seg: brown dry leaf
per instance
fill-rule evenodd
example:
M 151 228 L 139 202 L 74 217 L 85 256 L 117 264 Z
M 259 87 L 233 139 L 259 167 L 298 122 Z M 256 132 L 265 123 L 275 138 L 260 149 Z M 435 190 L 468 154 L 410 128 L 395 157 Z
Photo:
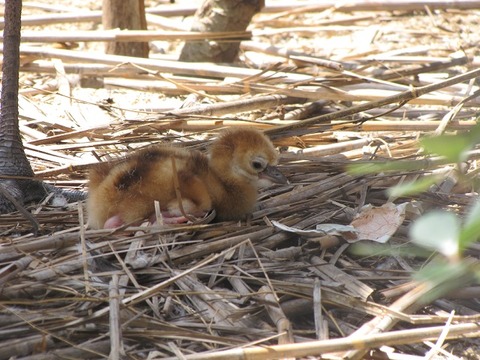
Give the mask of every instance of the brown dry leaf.
M 352 242 L 363 240 L 370 240 L 385 244 L 397 230 L 399 226 L 403 223 L 408 203 L 404 203 L 397 205 L 393 203 L 389 202 L 379 207 L 375 207 L 371 205 L 367 205 L 362 208 L 360 212 L 350 224 L 357 230 L 358 238 L 355 240 L 346 240 Z

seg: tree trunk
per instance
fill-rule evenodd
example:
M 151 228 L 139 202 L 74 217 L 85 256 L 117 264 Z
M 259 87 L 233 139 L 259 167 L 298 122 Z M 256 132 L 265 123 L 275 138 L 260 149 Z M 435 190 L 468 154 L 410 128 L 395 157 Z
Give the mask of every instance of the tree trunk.
M 102 21 L 104 29 L 114 29 L 143 30 L 147 30 L 144 2 L 144 0 L 103 0 L 102 9 Z M 107 54 L 123 55 L 130 56 L 148 58 L 149 48 L 148 42 L 107 42 L 105 50 Z
M 245 31 L 255 13 L 259 12 L 264 5 L 264 0 L 206 0 L 196 12 L 192 26 L 191 31 L 210 32 L 239 31 Z M 179 61 L 200 62 L 215 62 L 220 63 L 224 62 L 229 63 L 237 59 L 240 44 L 240 40 L 217 41 L 209 40 L 202 41 L 187 41 L 182 50 Z

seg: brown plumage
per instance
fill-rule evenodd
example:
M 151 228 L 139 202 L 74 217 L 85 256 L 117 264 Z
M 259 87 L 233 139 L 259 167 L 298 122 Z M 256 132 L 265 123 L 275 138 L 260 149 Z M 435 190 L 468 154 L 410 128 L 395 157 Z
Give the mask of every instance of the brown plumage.
M 287 183 L 286 178 L 276 169 L 277 154 L 270 140 L 259 131 L 252 129 L 231 129 L 223 132 L 212 144 L 207 156 L 198 151 L 164 146 L 152 146 L 138 151 L 120 161 L 101 163 L 91 169 L 87 208 L 90 226 L 94 228 L 110 228 L 143 220 L 154 216 L 154 200 L 158 200 L 166 223 L 173 223 L 187 221 L 180 210 L 179 199 L 175 191 L 175 186 L 177 182 L 184 211 L 188 214 L 201 217 L 210 210 L 215 209 L 218 220 L 239 220 L 245 218 L 254 208 L 256 202 L 258 187 L 274 182 L 279 183 Z

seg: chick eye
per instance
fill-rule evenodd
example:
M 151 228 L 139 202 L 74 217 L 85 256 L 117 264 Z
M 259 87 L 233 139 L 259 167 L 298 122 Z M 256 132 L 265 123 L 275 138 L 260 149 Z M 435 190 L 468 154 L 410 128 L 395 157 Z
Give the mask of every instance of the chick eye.
M 260 171 L 264 169 L 264 164 L 262 162 L 258 161 L 253 161 L 252 164 L 253 168 L 258 171 Z

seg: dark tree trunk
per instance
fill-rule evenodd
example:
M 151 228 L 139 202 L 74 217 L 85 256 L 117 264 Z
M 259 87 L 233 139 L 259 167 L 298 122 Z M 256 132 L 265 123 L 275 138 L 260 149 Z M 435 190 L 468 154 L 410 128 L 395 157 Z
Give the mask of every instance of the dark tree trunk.
M 239 31 L 245 31 L 250 22 L 253 15 L 261 10 L 264 5 L 264 0 L 206 0 L 196 12 L 192 26 L 191 31 L 210 32 Z M 180 57 L 180 61 L 196 62 L 224 62 L 229 63 L 235 61 L 238 55 L 240 40 L 234 41 L 216 41 L 206 40 L 204 41 L 187 41 L 182 50 Z
M 146 17 L 145 13 L 144 0 L 103 0 L 102 9 L 102 21 L 104 29 L 114 29 L 147 30 Z M 105 51 L 109 54 L 121 55 L 148 58 L 149 50 L 149 44 L 146 42 L 107 42 Z

